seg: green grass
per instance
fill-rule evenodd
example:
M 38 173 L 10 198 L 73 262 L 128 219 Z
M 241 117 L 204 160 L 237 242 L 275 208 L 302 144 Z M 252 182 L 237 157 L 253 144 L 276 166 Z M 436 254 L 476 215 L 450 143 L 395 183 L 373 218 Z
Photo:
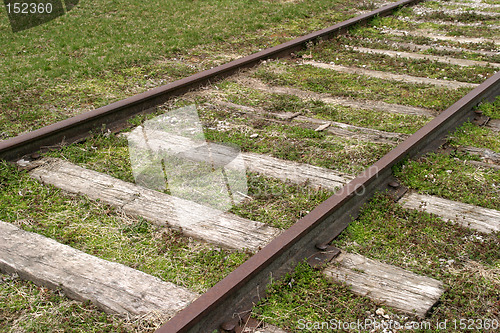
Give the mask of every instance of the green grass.
M 8 137 L 120 99 L 271 45 L 284 41 L 349 17 L 357 2 L 303 1 L 284 3 L 280 1 L 198 1 L 142 2 L 131 1 L 84 1 L 68 14 L 49 23 L 17 34 L 10 34 L 5 15 L 0 15 L 1 66 L 0 101 L 0 138 Z M 50 186 L 42 185 L 3 162 L 0 166 L 0 218 L 102 258 L 119 262 L 200 292 L 206 290 L 245 260 L 249 255 L 217 248 L 191 240 L 173 231 L 155 226 L 139 218 L 128 216 L 110 207 L 79 196 L 69 196 Z M 214 127 L 226 120 L 234 125 L 222 133 L 210 128 L 205 134 L 210 141 L 237 143 L 245 151 L 251 151 L 354 173 L 358 172 L 388 151 L 389 147 L 332 138 L 326 134 L 287 126 L 265 124 L 223 112 L 203 110 L 202 117 L 207 127 Z M 36 332 L 63 331 L 145 331 L 141 323 L 131 323 L 102 313 L 89 304 L 70 301 L 61 295 L 27 283 L 0 277 L 0 330 L 9 328 Z M 347 320 L 357 320 L 378 307 L 366 298 L 355 296 L 345 286 L 329 283 L 318 272 L 301 265 L 295 273 L 272 287 L 270 295 L 256 311 L 267 321 L 291 328 L 301 316 L 318 319 L 334 315 Z M 345 86 L 349 76 L 340 76 L 341 82 L 318 75 L 310 67 L 293 74 L 283 72 L 277 80 L 320 92 L 420 106 L 441 110 L 465 93 L 399 84 L 394 87 L 381 80 L 360 80 L 352 86 Z M 282 228 L 288 227 L 329 196 L 330 192 L 309 190 L 305 184 L 294 185 L 252 174 L 248 174 L 249 194 L 253 199 L 234 207 L 232 212 Z M 51 154 L 128 181 L 133 181 L 125 138 L 110 135 L 96 137 Z M 449 305 L 438 318 L 448 318 L 460 311 L 472 315 L 495 307 L 491 282 L 475 273 L 468 277 L 465 262 L 461 271 L 448 279 L 451 288 L 446 299 Z M 295 110 L 306 108 L 310 114 L 368 127 L 375 119 L 380 120 L 380 114 L 298 100 L 290 96 L 260 95 L 255 102 L 270 110 Z M 392 114 L 372 127 L 379 129 L 411 133 L 421 125 L 417 122 L 407 125 L 402 124 L 414 119 Z M 471 246 L 471 258 L 490 270 L 498 265 L 488 260 L 489 256 Z M 479 174 L 486 179 L 482 191 L 490 191 L 492 182 L 498 182 L 497 176 Z M 396 250 L 381 258 L 402 265 L 401 257 L 390 257 Z M 489 237 L 484 248 L 498 252 L 498 248 Z M 475 201 L 480 189 L 472 187 L 471 200 Z M 399 214 L 397 209 L 383 201 L 379 204 Z M 470 232 L 464 231 L 468 240 L 475 244 L 476 240 Z M 302 77 L 313 73 L 313 79 L 304 83 Z M 434 233 L 429 228 L 423 235 L 430 238 Z M 137 117 L 132 121 L 138 125 L 145 117 Z M 418 263 L 411 267 L 416 271 L 424 268 Z M 393 222 L 387 210 L 383 218 Z M 425 94 L 427 104 L 419 104 Z M 257 139 L 249 138 L 254 133 L 260 134 Z M 424 215 L 424 221 L 436 218 Z M 229 99 L 238 101 L 236 93 Z M 387 235 L 398 237 L 388 229 Z M 192 101 L 179 101 L 175 106 Z
M 498 185 L 500 182 L 500 171 L 485 167 L 479 167 L 465 163 L 463 161 L 466 157 L 459 154 L 457 158 L 452 155 L 450 156 L 432 153 L 413 161 L 410 161 L 403 165 L 395 169 L 395 175 L 400 178 L 403 183 L 410 188 L 415 189 L 422 193 L 439 196 L 448 199 L 480 206 L 488 208 L 500 210 L 500 194 L 498 190 Z
M 360 109 L 339 105 L 328 104 L 322 101 L 312 99 L 304 100 L 294 95 L 282 94 L 273 94 L 260 91 L 235 83 L 229 81 L 225 81 L 218 85 L 217 95 L 212 98 L 223 98 L 231 102 L 238 104 L 261 108 L 267 111 L 277 113 L 290 113 L 301 112 L 304 116 L 349 124 L 362 127 L 371 128 L 383 131 L 409 134 L 413 133 L 424 125 L 430 120 L 429 117 L 398 114 L 394 114 L 381 111 Z
M 255 76 L 273 85 L 286 85 L 306 89 L 320 93 L 327 93 L 331 95 L 371 100 L 378 100 L 390 103 L 422 107 L 437 110 L 444 110 L 469 91 L 468 87 L 451 90 L 427 85 L 416 85 L 373 78 L 357 75 L 341 73 L 326 69 L 316 68 L 309 65 L 293 66 L 288 62 L 274 62 L 265 66 L 261 66 L 256 72 Z
M 40 127 L 90 109 L 96 108 L 227 61 L 242 54 L 234 54 L 234 49 L 247 54 L 350 17 L 357 3 L 325 0 L 315 1 L 310 0 L 295 2 L 207 0 L 194 2 L 177 0 L 144 2 L 135 0 L 105 1 L 82 1 L 67 14 L 43 25 L 13 34 L 2 6 L 0 14 L 0 41 L 2 45 L 0 65 L 0 107 L 3 111 L 0 120 L 0 133 L 3 138 L 31 129 Z
M 254 315 L 258 318 L 275 324 L 291 332 L 328 331 L 326 330 L 304 330 L 299 327 L 301 323 L 330 321 L 355 322 L 359 320 L 374 319 L 380 321 L 384 319 L 374 313 L 377 308 L 383 307 L 389 315 L 389 320 L 395 320 L 403 324 L 412 321 L 422 322 L 427 321 L 435 329 L 437 322 L 457 320 L 461 318 L 500 320 L 497 291 L 500 285 L 500 261 L 497 254 L 500 249 L 500 239 L 498 234 L 478 234 L 465 228 L 441 220 L 435 216 L 422 212 L 405 210 L 384 195 L 377 195 L 370 203 L 363 208 L 359 217 L 334 241 L 334 245 L 350 252 L 358 253 L 414 272 L 440 280 L 444 283 L 445 292 L 429 318 L 421 319 L 399 313 L 393 309 L 378 305 L 363 297 L 354 295 L 346 286 L 328 281 L 320 271 L 316 271 L 305 265 L 299 265 L 293 273 L 274 283 L 268 290 L 269 296 L 254 309 Z M 415 332 L 438 332 L 434 330 L 415 330 Z
M 19 171 L 3 162 L 0 166 L 0 177 L 2 185 L 0 196 L 0 220 L 20 225 L 23 229 L 41 234 L 85 252 L 107 260 L 118 262 L 199 292 L 203 291 L 212 286 L 240 264 L 247 258 L 247 254 L 221 249 L 191 240 L 172 230 L 156 226 L 142 219 L 129 216 L 106 205 L 90 200 L 82 196 L 70 196 L 51 186 L 45 186 L 30 178 L 26 172 Z
M 111 315 L 107 315 L 88 302 L 80 302 L 67 299 L 61 291 L 53 291 L 37 286 L 31 282 L 23 281 L 0 273 L 0 297 L 2 301 L 0 305 L 0 331 L 5 332 L 93 332 L 128 332 L 137 331 L 133 324 Z
M 493 118 L 500 119 L 500 96 L 497 96 L 494 102 L 488 103 L 481 103 L 480 107 L 479 108 L 483 113 L 486 116 Z
M 480 167 L 469 164 L 465 161 L 478 159 L 475 155 L 455 152 L 450 155 L 432 153 L 415 160 L 410 161 L 395 168 L 395 174 L 402 180 L 404 184 L 423 193 L 441 196 L 448 199 L 500 210 L 500 198 L 498 186 L 500 182 L 500 171 L 486 167 Z M 470 123 L 466 123 L 448 136 L 448 144 L 453 147 L 467 146 L 489 149 L 500 153 L 500 134 L 485 127 L 479 127 Z M 498 98 L 492 103 L 482 103 L 479 107 L 485 115 L 497 118 L 499 114 L 500 98 Z
M 499 132 L 483 127 L 479 127 L 471 123 L 467 123 L 462 126 L 450 136 L 449 142 L 452 146 L 456 147 L 463 146 L 470 146 L 478 148 L 484 148 L 492 150 L 500 154 L 500 136 Z
M 345 44 L 340 41 L 334 42 L 329 41 L 326 43 L 321 43 L 308 51 L 303 52 L 312 55 L 314 60 L 322 62 L 332 62 L 339 65 L 359 67 L 375 70 L 400 74 L 405 74 L 420 77 L 425 77 L 437 79 L 452 80 L 474 83 L 481 83 L 496 72 L 496 69 L 492 67 L 483 67 L 479 66 L 467 67 L 442 63 L 430 60 L 413 59 L 409 59 L 401 57 L 395 57 L 379 54 L 372 54 L 359 52 L 343 47 Z
M 497 28 L 488 26 L 496 23 L 496 20 L 482 20 L 478 22 L 482 24 L 478 26 L 468 25 L 470 26 L 461 26 L 449 24 L 449 21 L 454 21 L 454 17 L 443 15 L 442 17 L 434 14 L 432 18 L 416 16 L 407 10 L 404 9 L 399 11 L 394 15 L 381 18 L 374 22 L 379 27 L 389 27 L 395 29 L 410 31 L 417 29 L 432 30 L 439 33 L 445 33 L 449 36 L 475 37 L 492 38 L 498 38 L 499 33 Z
M 269 323 L 274 324 L 284 329 L 288 332 L 305 332 L 300 328 L 301 320 L 310 321 L 328 321 L 332 319 L 344 320 L 349 322 L 353 322 L 364 317 L 367 311 L 375 311 L 376 307 L 368 298 L 353 295 L 347 286 L 330 282 L 323 277 L 321 272 L 314 270 L 302 263 L 298 265 L 293 273 L 288 275 L 272 284 L 268 289 L 266 298 L 253 308 L 253 313 L 257 318 Z M 331 330 L 316 330 L 322 332 L 326 332 Z M 313 330 L 304 330 L 308 333 Z
M 80 196 L 70 196 L 51 186 L 44 186 L 32 179 L 24 172 L 20 172 L 14 167 L 2 162 L 0 169 L 1 190 L 0 195 L 0 220 L 14 223 L 29 231 L 33 231 L 101 258 L 122 263 L 126 265 L 202 293 L 249 257 L 245 254 L 221 249 L 194 241 L 166 228 L 157 227 L 141 219 L 126 215 L 108 206 Z M 8 295 L 0 316 L 1 325 L 11 326 L 13 322 L 24 316 L 32 316 L 20 325 L 24 327 L 34 327 L 34 331 L 50 331 L 51 326 L 69 332 L 68 324 L 81 330 L 90 325 L 94 325 L 102 331 L 145 331 L 144 327 L 152 327 L 161 323 L 145 319 L 140 322 L 123 322 L 118 318 L 102 314 L 92 306 L 70 301 L 57 292 L 44 291 L 53 298 L 50 304 L 38 307 L 38 297 L 31 284 L 13 281 L 11 285 L 0 285 L 0 291 Z M 249 196 L 253 199 L 232 208 L 233 213 L 286 229 L 329 196 L 329 192 L 312 190 L 302 184 L 288 184 L 253 174 L 248 175 Z M 126 139 L 111 135 L 94 137 L 83 144 L 68 146 L 60 152 L 55 152 L 50 155 L 58 155 L 129 181 L 133 181 L 127 158 Z M 28 298 L 20 299 L 12 288 L 27 288 Z M 64 319 L 68 314 L 76 318 L 72 320 Z

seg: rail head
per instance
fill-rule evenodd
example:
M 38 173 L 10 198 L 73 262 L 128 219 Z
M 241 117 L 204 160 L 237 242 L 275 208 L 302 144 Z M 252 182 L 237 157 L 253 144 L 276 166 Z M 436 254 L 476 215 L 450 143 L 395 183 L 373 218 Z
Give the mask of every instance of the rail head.
M 469 119 L 474 117 L 473 108 L 484 100 L 493 101 L 496 96 L 500 95 L 500 72 L 498 72 L 451 106 L 406 140 L 391 151 L 296 223 L 187 307 L 155 332 L 160 333 L 185 332 L 211 332 L 220 328 L 222 324 L 231 320 L 235 314 L 248 312 L 256 301 L 264 296 L 267 284 L 273 279 L 279 278 L 292 270 L 295 265 L 317 251 L 316 245 L 330 242 L 344 230 L 352 220 L 356 218 L 361 208 L 376 192 L 388 189 L 393 166 L 405 159 L 417 156 L 428 150 L 437 148 L 448 133 L 452 131 Z
M 75 142 L 89 136 L 92 131 L 100 131 L 104 129 L 118 130 L 128 126 L 127 121 L 138 114 L 152 112 L 156 106 L 160 105 L 174 97 L 201 86 L 233 74 L 242 69 L 252 67 L 264 60 L 285 57 L 296 51 L 304 48 L 308 43 L 322 38 L 327 39 L 345 32 L 350 28 L 358 24 L 364 24 L 374 17 L 388 15 L 402 6 L 415 4 L 423 0 L 402 0 L 392 4 L 323 29 L 270 48 L 173 82 L 131 97 L 67 119 L 45 127 L 15 137 L 0 141 L 0 158 L 6 160 L 16 160 L 24 156 L 32 154 L 46 147 L 59 146 Z

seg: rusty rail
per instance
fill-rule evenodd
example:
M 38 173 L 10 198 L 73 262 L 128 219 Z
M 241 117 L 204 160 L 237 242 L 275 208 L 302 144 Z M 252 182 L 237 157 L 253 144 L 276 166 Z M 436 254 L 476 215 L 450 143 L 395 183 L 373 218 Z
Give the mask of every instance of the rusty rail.
M 457 102 L 370 167 L 261 250 L 181 312 L 156 331 L 160 333 L 187 332 L 212 332 L 223 327 L 228 331 L 236 331 L 239 319 L 248 314 L 254 303 L 264 296 L 266 287 L 270 281 L 292 271 L 296 264 L 324 250 L 326 245 L 341 233 L 358 214 L 361 207 L 378 191 L 393 191 L 392 167 L 402 161 L 438 147 L 449 132 L 475 116 L 473 108 L 483 100 L 493 100 L 500 92 L 500 73 L 497 73 Z M 8 140 L 0 142 L 0 158 L 11 160 L 36 152 L 43 147 L 72 142 L 88 136 L 92 130 L 104 128 L 113 130 L 124 127 L 128 119 L 139 113 L 149 112 L 172 97 L 231 74 L 243 68 L 254 66 L 263 60 L 282 57 L 303 48 L 308 42 L 339 35 L 355 25 L 365 23 L 374 17 L 387 15 L 401 6 L 415 4 L 422 0 L 403 0 L 374 11 L 268 49 L 132 97 Z
M 304 48 L 308 42 L 329 38 L 346 32 L 350 27 L 367 22 L 374 17 L 388 15 L 402 6 L 418 3 L 423 0 L 402 0 L 387 6 L 293 40 L 259 52 L 201 72 L 188 77 L 91 111 L 73 117 L 39 129 L 0 142 L 0 159 L 15 160 L 34 153 L 46 147 L 57 146 L 75 142 L 91 135 L 91 131 L 110 130 L 114 131 L 128 126 L 126 121 L 137 114 L 153 112 L 155 107 L 162 104 L 171 98 L 234 73 L 241 69 L 254 66 L 263 60 L 284 57 L 293 52 Z
M 300 220 L 199 298 L 155 332 L 160 333 L 185 332 L 208 332 L 225 326 L 230 332 L 237 326 L 239 317 L 249 312 L 254 302 L 264 297 L 266 286 L 272 278 L 276 279 L 291 271 L 298 262 L 308 258 L 339 235 L 358 214 L 360 209 L 377 191 L 392 190 L 389 184 L 392 180 L 392 167 L 397 163 L 438 147 L 448 133 L 475 116 L 473 108 L 484 100 L 492 101 L 500 92 L 500 72 L 498 72 L 457 102 L 383 157 L 378 161 Z

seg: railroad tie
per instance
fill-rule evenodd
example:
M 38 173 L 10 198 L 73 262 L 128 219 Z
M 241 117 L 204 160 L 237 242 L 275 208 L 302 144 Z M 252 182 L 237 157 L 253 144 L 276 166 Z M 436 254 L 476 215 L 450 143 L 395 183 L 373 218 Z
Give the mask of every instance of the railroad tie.
M 483 61 L 478 61 L 463 59 L 459 59 L 451 57 L 445 56 L 437 56 L 426 54 L 422 54 L 411 52 L 397 51 L 378 49 L 374 49 L 363 47 L 358 47 L 354 46 L 349 49 L 362 53 L 378 54 L 387 56 L 392 57 L 398 57 L 411 59 L 424 60 L 434 61 L 438 62 L 447 63 L 460 66 L 490 66 L 500 68 L 500 63 L 496 63 Z
M 47 158 L 30 163 L 29 167 L 33 168 L 30 172 L 31 176 L 45 184 L 49 184 L 71 193 L 86 195 L 93 200 L 100 200 L 105 203 L 121 209 L 126 213 L 137 216 L 141 216 L 147 220 L 158 225 L 169 226 L 184 233 L 185 235 L 224 247 L 247 251 L 252 253 L 257 251 L 277 236 L 280 231 L 263 223 L 247 219 L 187 200 L 126 182 L 105 174 L 83 168 L 63 160 Z
M 404 195 L 400 201 L 403 207 L 409 209 L 414 209 L 434 214 L 445 220 L 458 223 L 463 226 L 487 233 L 500 231 L 500 211 L 493 209 L 484 208 L 473 205 L 441 198 L 434 196 L 427 195 L 411 192 Z
M 69 192 L 84 194 L 93 199 L 97 199 L 115 206 L 121 207 L 124 211 L 142 216 L 155 222 L 168 221 L 169 216 L 165 217 L 157 211 L 163 205 L 171 205 L 172 197 L 162 193 L 145 189 L 100 173 L 82 168 L 65 161 L 54 159 L 43 159 L 32 165 L 31 176 L 38 179 L 47 184 L 51 184 Z M 427 295 L 425 290 L 418 292 L 421 288 L 420 284 L 425 282 L 431 286 L 438 284 L 430 282 L 424 278 L 412 278 L 415 284 L 396 286 L 388 280 L 387 288 L 394 294 L 388 299 L 384 298 L 378 293 L 369 293 L 368 280 L 375 281 L 382 279 L 385 274 L 397 276 L 413 276 L 411 272 L 402 273 L 402 269 L 380 263 L 380 269 L 370 268 L 369 275 L 362 275 L 364 279 L 354 275 L 352 268 L 347 275 L 349 267 L 346 263 L 359 261 L 355 255 L 343 254 L 346 259 L 345 264 L 340 264 L 341 270 L 334 271 L 333 266 L 325 270 L 326 276 L 335 277 L 353 286 L 353 291 L 359 294 L 366 295 L 378 302 L 383 302 L 402 311 L 409 312 L 415 311 L 420 315 L 433 305 L 436 293 L 433 288 Z M 229 236 L 218 227 L 213 233 L 220 233 L 218 237 L 208 236 L 203 232 L 195 235 L 192 227 L 189 234 L 228 247 L 242 246 L 254 244 L 252 249 L 256 250 L 255 244 L 263 244 L 261 237 L 257 237 L 257 242 L 250 240 L 253 232 L 245 224 L 251 222 L 256 228 L 256 232 L 263 230 L 267 231 L 265 235 L 270 238 L 278 234 L 279 230 L 253 221 L 241 219 L 244 223 L 237 223 L 227 226 L 234 233 Z M 405 301 L 413 291 L 411 304 L 415 300 L 420 299 L 419 303 L 411 308 Z M 326 180 L 331 171 L 325 169 L 314 167 L 315 171 L 322 170 Z M 377 264 L 372 260 L 365 258 L 361 261 L 370 264 L 369 268 Z M 144 198 L 135 204 L 130 204 L 134 197 Z M 246 239 L 238 238 L 234 235 L 245 235 Z M 161 199 L 167 202 L 160 205 L 157 200 Z M 153 207 L 154 214 L 145 207 Z M 254 162 L 259 155 L 253 154 Z M 162 216 L 161 220 L 157 219 L 158 214 Z M 389 291 L 381 293 L 391 295 Z M 227 237 L 228 241 L 222 242 Z M 196 203 L 190 203 L 191 207 Z M 181 230 L 186 231 L 187 227 Z M 379 284 L 384 285 L 383 281 Z M 401 291 L 398 295 L 397 290 Z
M 156 313 L 167 319 L 173 316 L 197 298 L 197 294 L 175 284 L 163 281 L 158 278 L 115 262 L 107 261 L 85 253 L 46 237 L 30 232 L 25 231 L 10 223 L 0 221 L 0 271 L 11 274 L 16 273 L 23 279 L 30 280 L 39 285 L 54 289 L 61 288 L 68 297 L 82 301 L 90 301 L 98 307 L 108 313 L 143 315 L 151 313 Z
M 343 252 L 338 256 L 323 271 L 326 276 L 333 280 L 346 283 L 351 286 L 351 290 L 358 295 L 366 296 L 375 301 L 395 308 L 406 313 L 413 314 L 422 317 L 435 305 L 444 291 L 442 282 L 431 278 L 418 275 L 407 270 L 367 258 L 361 255 Z
M 248 114 L 249 116 L 288 125 L 291 124 L 302 128 L 315 129 L 315 131 L 325 131 L 335 136 L 351 139 L 359 140 L 376 143 L 395 144 L 407 138 L 408 134 L 389 132 L 332 121 L 327 121 L 319 119 L 303 116 L 299 113 L 292 116 L 270 112 L 257 108 L 250 107 L 228 102 L 218 101 L 217 104 L 219 107 L 236 109 L 241 112 Z M 281 120 L 273 119 L 273 117 L 278 118 L 283 118 L 288 120 Z
M 103 311 L 113 314 L 138 316 L 145 317 L 153 315 L 167 321 L 199 296 L 199 295 L 184 288 L 121 264 L 104 260 L 35 233 L 25 231 L 10 223 L 0 221 L 0 271 L 9 274 L 16 273 L 20 278 L 31 281 L 38 285 L 55 290 L 60 288 L 68 297 L 81 301 L 90 301 Z M 271 325 L 260 323 L 257 333 L 285 333 L 287 332 Z
M 312 61 L 304 61 L 303 64 L 313 66 L 319 68 L 333 70 L 338 72 L 368 76 L 380 79 L 397 81 L 415 84 L 424 84 L 444 87 L 449 89 L 468 88 L 473 88 L 478 86 L 478 84 L 465 82 L 443 80 L 441 79 L 436 79 L 421 77 L 417 77 L 404 74 L 395 74 L 379 71 L 360 68 L 329 64 Z
M 500 119 L 490 119 L 485 126 L 490 129 L 496 132 L 499 132 L 500 130 Z
M 319 93 L 286 86 L 278 86 L 270 85 L 256 78 L 250 77 L 240 77 L 235 80 L 238 84 L 249 86 L 255 89 L 271 94 L 292 95 L 304 100 L 316 100 L 321 101 L 327 104 L 336 105 L 340 105 L 360 109 L 373 110 L 391 113 L 411 115 L 419 115 L 432 117 L 436 116 L 439 112 L 419 107 L 388 103 L 381 101 L 372 100 L 354 99 L 346 97 L 334 96 L 324 93 Z
M 422 37 L 440 41 L 449 41 L 467 44 L 468 43 L 492 43 L 496 45 L 500 45 L 500 41 L 496 39 L 480 38 L 474 38 L 455 36 L 449 36 L 431 33 L 422 32 L 416 31 L 403 31 L 395 29 L 385 29 L 381 32 L 388 34 L 396 36 L 408 36 L 406 35 L 417 37 Z

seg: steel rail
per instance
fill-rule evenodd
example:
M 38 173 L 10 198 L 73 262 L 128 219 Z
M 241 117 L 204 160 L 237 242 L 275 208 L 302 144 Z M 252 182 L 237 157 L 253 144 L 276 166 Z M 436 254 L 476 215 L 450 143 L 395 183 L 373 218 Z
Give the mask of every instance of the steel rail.
M 188 91 L 235 73 L 239 70 L 254 66 L 263 60 L 284 57 L 295 51 L 302 49 L 310 42 L 333 37 L 347 31 L 350 27 L 367 22 L 374 17 L 388 15 L 402 6 L 415 4 L 423 0 L 403 0 L 323 29 L 259 52 L 201 72 L 188 77 L 134 96 L 53 124 L 0 142 L 0 159 L 15 160 L 25 156 L 50 147 L 72 143 L 89 136 L 92 131 L 100 131 L 109 129 L 114 131 L 128 126 L 127 120 L 140 113 L 153 112 L 155 107 L 164 103 L 171 98 L 182 94 Z
M 448 133 L 476 115 L 472 109 L 484 100 L 491 101 L 500 94 L 500 72 L 498 72 L 443 112 L 375 163 L 279 236 L 200 297 L 157 330 L 156 333 L 191 332 L 211 332 L 223 326 L 230 327 L 236 316 L 249 312 L 253 304 L 265 295 L 266 286 L 274 279 L 278 278 L 291 271 L 297 263 L 309 257 L 325 244 L 329 243 L 345 229 L 351 221 L 358 216 L 361 206 L 369 200 L 376 192 L 390 189 L 389 183 L 392 177 L 392 167 L 403 160 L 417 156 L 425 152 L 439 147 Z

